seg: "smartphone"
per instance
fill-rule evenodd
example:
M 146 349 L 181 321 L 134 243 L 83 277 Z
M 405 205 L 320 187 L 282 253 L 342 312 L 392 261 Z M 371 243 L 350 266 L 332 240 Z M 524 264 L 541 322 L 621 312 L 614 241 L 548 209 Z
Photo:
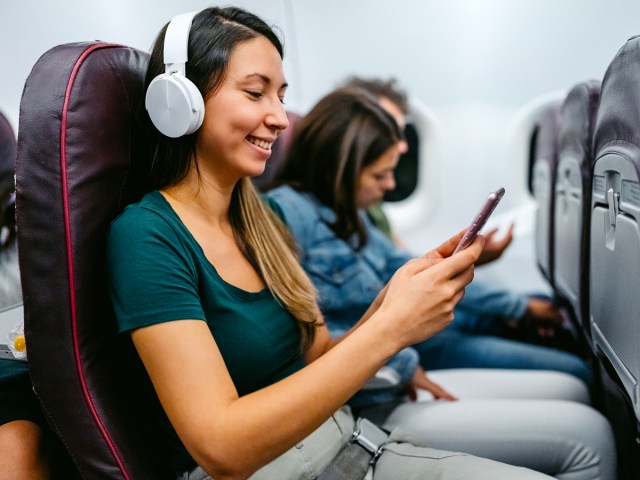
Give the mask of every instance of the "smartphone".
M 504 187 L 499 189 L 490 193 L 481 208 L 472 221 L 468 229 L 456 248 L 454 254 L 468 247 L 475 239 L 498 204 L 505 193 Z

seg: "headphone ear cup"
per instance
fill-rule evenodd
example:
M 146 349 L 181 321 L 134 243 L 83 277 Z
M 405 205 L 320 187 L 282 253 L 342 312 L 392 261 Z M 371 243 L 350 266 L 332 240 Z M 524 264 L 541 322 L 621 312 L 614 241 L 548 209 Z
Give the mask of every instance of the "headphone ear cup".
M 167 137 L 176 138 L 193 133 L 201 126 L 204 116 L 204 100 L 196 86 L 182 74 L 175 72 L 158 75 L 150 84 L 145 95 L 145 106 L 153 123 L 158 130 Z

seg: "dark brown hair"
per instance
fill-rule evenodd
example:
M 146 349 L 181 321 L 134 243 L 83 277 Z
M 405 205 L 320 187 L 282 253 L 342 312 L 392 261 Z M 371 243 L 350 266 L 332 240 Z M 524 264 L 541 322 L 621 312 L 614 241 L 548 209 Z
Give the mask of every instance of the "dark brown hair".
M 260 36 L 269 40 L 283 58 L 283 45 L 269 25 L 253 14 L 242 9 L 234 7 L 221 8 L 213 7 L 199 12 L 194 18 L 189 34 L 188 45 L 188 60 L 186 66 L 186 76 L 198 89 L 205 100 L 218 89 L 224 80 L 231 55 L 238 44 Z M 179 183 L 188 174 L 194 154 L 198 132 L 175 139 L 164 136 L 148 121 L 150 141 L 155 147 L 147 159 L 146 173 L 151 183 L 151 188 L 162 188 Z M 168 23 L 159 33 L 152 49 L 145 81 L 146 88 L 154 78 L 165 72 L 164 55 L 164 41 Z
M 403 114 L 407 115 L 408 111 L 408 102 L 407 95 L 397 84 L 397 80 L 393 78 L 385 80 L 374 78 L 370 79 L 352 76 L 344 83 L 344 87 L 354 87 L 361 88 L 372 94 L 377 98 L 387 98 L 401 110 Z
M 365 229 L 360 219 L 356 200 L 358 179 L 362 169 L 376 161 L 383 153 L 400 140 L 401 136 L 397 123 L 379 104 L 377 98 L 361 88 L 347 87 L 335 91 L 322 98 L 296 126 L 285 163 L 276 180 L 276 184 L 287 183 L 297 190 L 312 193 L 320 202 L 329 207 L 336 213 L 337 219 L 331 226 L 339 237 L 349 241 L 354 233 L 357 237 L 355 247 L 360 248 L 366 244 L 367 238 Z

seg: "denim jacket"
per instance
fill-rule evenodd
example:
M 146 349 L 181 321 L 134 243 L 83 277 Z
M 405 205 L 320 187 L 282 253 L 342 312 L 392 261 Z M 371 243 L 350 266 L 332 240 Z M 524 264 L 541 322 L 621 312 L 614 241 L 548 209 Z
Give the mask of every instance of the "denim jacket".
M 359 319 L 397 269 L 413 257 L 398 247 L 385 235 L 372 224 L 363 211 L 360 215 L 368 235 L 367 244 L 360 250 L 356 250 L 352 244 L 337 237 L 329 225 L 335 221 L 335 214 L 330 208 L 323 205 L 311 194 L 296 191 L 285 184 L 268 192 L 265 199 L 289 228 L 297 244 L 301 264 L 318 290 L 320 306 L 329 327 L 348 329 Z M 528 296 L 513 292 L 476 280 L 465 289 L 465 295 L 456 308 L 456 317 L 483 316 L 493 316 L 518 319 L 525 313 Z
M 337 237 L 330 225 L 336 220 L 335 212 L 318 202 L 313 195 L 299 192 L 286 185 L 270 190 L 266 195 L 268 202 L 289 228 L 297 244 L 300 262 L 318 291 L 320 307 L 329 327 L 348 329 L 361 317 L 397 269 L 412 257 L 395 246 L 388 238 L 372 225 L 364 213 L 360 215 L 368 235 L 368 243 L 359 251 L 349 242 Z
M 352 327 L 361 317 L 397 269 L 413 257 L 399 248 L 384 234 L 373 225 L 363 210 L 360 215 L 368 236 L 366 245 L 358 251 L 351 242 L 338 238 L 330 226 L 336 219 L 335 213 L 328 207 L 322 204 L 311 194 L 297 191 L 285 184 L 266 193 L 265 200 L 278 216 L 285 222 L 295 239 L 301 264 L 317 289 L 320 307 L 332 335 L 337 336 Z M 474 328 L 474 324 L 493 316 L 518 319 L 523 315 L 527 304 L 527 297 L 475 280 L 465 290 L 465 295 L 456 308 L 454 324 L 450 328 Z M 410 378 L 417 364 L 405 361 L 406 366 L 413 365 L 411 372 L 400 372 L 403 379 Z

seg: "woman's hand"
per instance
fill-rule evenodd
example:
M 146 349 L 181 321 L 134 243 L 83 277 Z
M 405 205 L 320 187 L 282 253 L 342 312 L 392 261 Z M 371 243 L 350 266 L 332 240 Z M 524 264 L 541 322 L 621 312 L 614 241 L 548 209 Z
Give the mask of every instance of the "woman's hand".
M 463 229 L 455 235 L 447 240 L 437 247 L 423 255 L 421 258 L 429 260 L 439 260 L 447 258 L 451 256 L 462 239 L 467 230 L 468 229 Z M 482 238 L 482 252 L 486 246 L 484 235 L 478 235 L 478 238 Z M 475 240 L 468 248 L 462 251 L 465 251 L 473 245 L 475 244 Z
M 421 258 L 428 261 L 424 265 L 428 266 L 435 265 L 440 260 L 449 257 L 455 249 L 465 231 L 463 230 L 453 237 L 435 249 L 422 256 Z M 380 291 L 363 316 L 353 328 L 357 328 L 375 313 L 379 309 L 383 302 L 387 293 L 389 283 L 387 283 L 384 288 Z
M 551 300 L 538 298 L 530 298 L 524 315 L 519 323 L 519 327 L 527 330 L 535 330 L 540 337 L 554 337 L 557 331 L 564 329 L 564 319 L 559 309 L 555 306 Z
M 407 386 L 407 394 L 412 401 L 417 401 L 417 390 L 420 389 L 428 391 L 437 400 L 442 400 L 455 401 L 459 399 L 451 394 L 438 384 L 430 380 L 422 367 L 418 367 L 415 372 L 410 382 Z
M 484 234 L 485 240 L 485 244 L 484 249 L 480 257 L 476 263 L 480 265 L 488 263 L 500 258 L 506 249 L 511 243 L 513 239 L 513 235 L 515 224 L 512 223 L 502 238 L 499 239 L 495 237 L 499 229 L 495 228 Z
M 385 324 L 389 338 L 398 342 L 398 350 L 424 340 L 445 328 L 453 319 L 453 309 L 464 293 L 464 288 L 473 278 L 473 266 L 483 249 L 484 239 L 481 235 L 465 250 L 451 257 L 464 232 L 460 232 L 423 257 L 411 260 L 397 271 L 389 283 L 380 308 L 375 316 L 386 319 Z

